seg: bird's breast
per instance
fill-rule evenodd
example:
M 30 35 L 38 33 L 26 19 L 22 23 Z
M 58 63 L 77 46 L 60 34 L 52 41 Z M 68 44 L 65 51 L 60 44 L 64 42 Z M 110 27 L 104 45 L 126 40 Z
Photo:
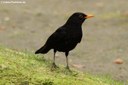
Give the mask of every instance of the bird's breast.
M 68 51 L 73 50 L 76 46 L 81 40 L 82 36 L 74 36 L 76 37 L 73 36 L 71 37 L 66 38 L 68 39 L 64 39 L 66 40 L 60 43 L 55 46 L 56 50 L 64 52 Z

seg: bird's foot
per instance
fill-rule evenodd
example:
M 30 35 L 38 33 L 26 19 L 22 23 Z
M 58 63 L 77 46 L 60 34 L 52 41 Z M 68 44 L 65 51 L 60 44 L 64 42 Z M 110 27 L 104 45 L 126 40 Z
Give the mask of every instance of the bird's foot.
M 52 65 L 52 68 L 59 68 L 54 62 Z
M 66 66 L 66 69 L 70 72 L 71 72 L 70 68 L 68 67 L 70 66 Z

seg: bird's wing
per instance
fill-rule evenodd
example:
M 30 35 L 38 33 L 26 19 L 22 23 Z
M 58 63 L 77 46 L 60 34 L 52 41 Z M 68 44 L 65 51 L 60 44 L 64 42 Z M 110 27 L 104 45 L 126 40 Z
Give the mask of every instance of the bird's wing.
M 65 41 L 65 37 L 67 33 L 66 34 L 66 30 L 62 27 L 61 27 L 55 31 L 48 39 L 46 43 L 47 45 L 52 47 L 52 46 L 56 45 Z

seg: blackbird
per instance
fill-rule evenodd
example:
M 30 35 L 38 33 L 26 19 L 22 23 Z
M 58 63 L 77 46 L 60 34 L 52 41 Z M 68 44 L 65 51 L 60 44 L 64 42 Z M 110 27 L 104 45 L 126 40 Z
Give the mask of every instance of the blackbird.
M 72 14 L 64 25 L 60 27 L 49 37 L 44 45 L 45 46 L 43 46 L 34 53 L 37 54 L 46 54 L 49 50 L 53 49 L 54 53 L 53 60 L 53 67 L 57 67 L 55 63 L 55 55 L 57 51 L 62 52 L 64 52 L 66 57 L 66 61 L 67 65 L 66 68 L 69 69 L 68 61 L 68 57 L 69 51 L 73 50 L 76 46 L 77 44 L 81 42 L 82 36 L 82 23 L 88 18 L 90 18 L 94 16 L 92 15 L 87 15 L 83 13 L 79 12 L 76 12 Z

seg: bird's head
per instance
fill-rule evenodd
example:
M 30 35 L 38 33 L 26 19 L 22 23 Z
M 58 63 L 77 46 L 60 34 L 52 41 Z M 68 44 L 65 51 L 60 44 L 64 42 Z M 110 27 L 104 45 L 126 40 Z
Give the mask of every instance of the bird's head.
M 86 19 L 94 17 L 93 15 L 89 15 L 79 12 L 75 12 L 77 13 L 72 14 L 69 18 L 67 22 L 68 25 L 68 23 L 71 24 L 80 24 L 81 25 L 85 20 Z

